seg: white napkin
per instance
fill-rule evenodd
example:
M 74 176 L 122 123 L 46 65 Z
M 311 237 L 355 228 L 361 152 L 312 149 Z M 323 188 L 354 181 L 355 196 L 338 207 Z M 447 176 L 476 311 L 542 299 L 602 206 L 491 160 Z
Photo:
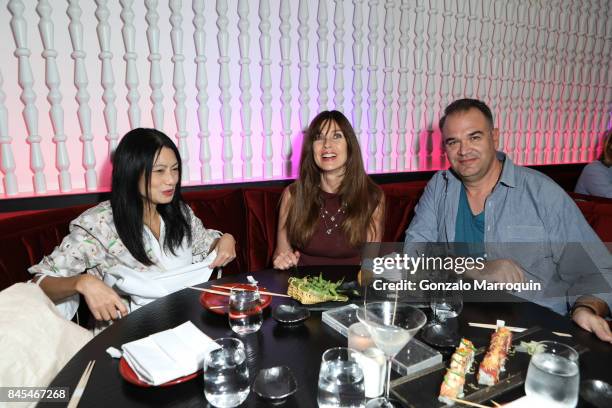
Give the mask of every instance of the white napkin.
M 212 350 L 219 348 L 219 345 L 195 327 L 190 320 L 177 327 L 151 335 L 145 338 L 127 343 L 122 346 L 123 356 L 140 380 L 152 385 L 159 385 L 183 376 L 191 374 L 202 368 L 205 356 Z
M 118 265 L 111 268 L 105 273 L 104 281 L 110 288 L 115 288 L 124 293 L 129 295 L 131 299 L 130 306 L 130 312 L 153 301 L 154 300 L 175 292 L 189 286 L 193 286 L 207 281 L 212 273 L 212 269 L 208 267 L 216 257 L 216 250 L 214 250 L 201 262 L 192 264 L 178 268 L 169 271 L 153 270 L 142 272 L 135 271 L 122 265 Z

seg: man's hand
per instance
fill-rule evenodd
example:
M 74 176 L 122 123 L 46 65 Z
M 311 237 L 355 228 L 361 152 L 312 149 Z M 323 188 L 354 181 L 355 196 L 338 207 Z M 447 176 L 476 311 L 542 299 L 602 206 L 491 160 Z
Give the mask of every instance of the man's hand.
M 96 320 L 100 320 L 108 321 L 117 319 L 127 315 L 128 311 L 125 305 L 115 291 L 98 278 L 92 275 L 85 273 L 79 277 L 76 287 L 77 292 L 83 295 L 90 310 Z
M 521 267 L 513 261 L 509 259 L 498 259 L 500 260 L 487 261 L 484 269 L 480 270 L 474 269 L 470 271 L 466 272 L 466 276 L 476 280 L 486 280 L 490 282 L 509 283 L 520 283 L 524 282 L 524 273 Z
M 301 253 L 297 250 L 292 252 L 290 251 L 283 252 L 279 254 L 274 258 L 273 263 L 273 267 L 276 269 L 285 270 L 298 265 L 299 258 Z
M 235 240 L 232 235 L 226 233 L 221 236 L 218 241 L 215 247 L 217 251 L 217 255 L 213 262 L 208 266 L 212 269 L 216 267 L 223 267 L 236 258 L 235 244 Z
M 572 315 L 572 318 L 575 323 L 586 331 L 593 333 L 601 340 L 612 343 L 612 331 L 611 331 L 607 321 L 603 318 L 597 315 L 590 309 L 586 307 L 580 307 L 578 306 Z

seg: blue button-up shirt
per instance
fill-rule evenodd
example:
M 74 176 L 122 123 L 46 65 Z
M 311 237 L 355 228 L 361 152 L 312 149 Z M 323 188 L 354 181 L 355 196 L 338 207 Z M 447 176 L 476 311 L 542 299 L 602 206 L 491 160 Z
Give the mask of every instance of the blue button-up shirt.
M 563 314 L 567 312 L 567 305 L 572 304 L 579 295 L 586 294 L 594 295 L 605 300 L 612 311 L 612 256 L 589 225 L 572 199 L 550 178 L 535 170 L 515 165 L 504 153 L 497 152 L 497 158 L 504 163 L 499 181 L 485 202 L 485 225 L 484 238 L 487 259 L 512 259 L 522 267 L 525 273 L 525 279 L 540 282 L 545 290 L 538 293 L 523 292 L 519 295 L 541 304 Z M 455 227 L 462 182 L 455 173 L 448 169 L 436 173 L 428 184 L 415 210 L 416 214 L 406 232 L 405 251 L 410 243 L 435 242 L 444 243 L 455 242 Z

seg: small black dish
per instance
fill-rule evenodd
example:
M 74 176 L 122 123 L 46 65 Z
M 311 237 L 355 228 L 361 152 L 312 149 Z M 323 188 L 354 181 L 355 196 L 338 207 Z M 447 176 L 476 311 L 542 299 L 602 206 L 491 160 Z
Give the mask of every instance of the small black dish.
M 272 312 L 272 317 L 280 323 L 285 324 L 294 324 L 299 323 L 304 321 L 310 317 L 310 311 L 306 308 L 298 305 L 282 304 L 276 307 Z
M 288 366 L 278 366 L 265 369 L 261 369 L 257 375 L 251 389 L 259 396 L 267 400 L 274 405 L 284 403 L 285 399 L 297 391 L 297 382 Z
M 581 382 L 580 387 L 580 396 L 588 403 L 597 408 L 607 408 L 612 407 L 612 386 L 604 381 L 593 379 L 589 379 Z

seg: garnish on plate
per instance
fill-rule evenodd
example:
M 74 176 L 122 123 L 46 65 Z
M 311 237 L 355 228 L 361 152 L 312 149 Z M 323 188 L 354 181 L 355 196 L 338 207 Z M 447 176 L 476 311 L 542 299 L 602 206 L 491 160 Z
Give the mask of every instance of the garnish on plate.
M 290 277 L 289 280 L 288 294 L 295 299 L 299 301 L 303 304 L 312 304 L 330 301 L 347 301 L 348 297 L 338 292 L 339 287 L 342 285 L 343 279 L 336 282 L 325 280 L 320 273 L 319 276 L 307 276 L 302 278 Z

